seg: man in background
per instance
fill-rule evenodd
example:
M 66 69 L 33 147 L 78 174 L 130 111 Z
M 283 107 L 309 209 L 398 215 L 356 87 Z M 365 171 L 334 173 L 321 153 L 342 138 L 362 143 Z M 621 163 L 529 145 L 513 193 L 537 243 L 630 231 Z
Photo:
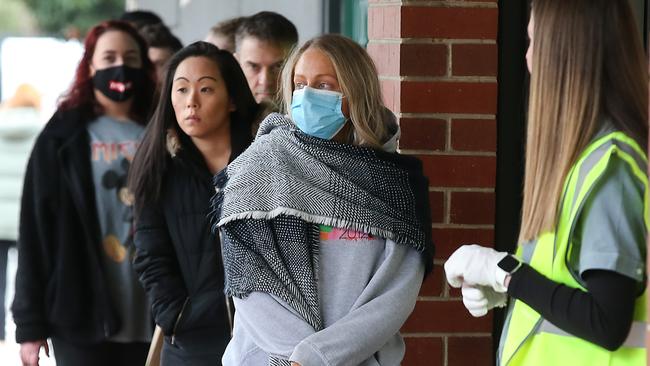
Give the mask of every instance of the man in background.
M 119 20 L 126 21 L 132 25 L 138 30 L 147 25 L 163 23 L 162 19 L 155 13 L 151 11 L 145 10 L 137 10 L 133 11 L 129 11 L 125 12 L 120 16 Z
M 278 89 L 278 76 L 283 64 L 289 53 L 298 41 L 298 35 L 296 27 L 285 17 L 277 13 L 267 11 L 263 11 L 246 18 L 238 28 L 236 34 L 236 49 L 235 56 L 243 70 L 251 90 L 257 102 L 267 101 L 275 102 Z
M 247 17 L 237 17 L 222 21 L 213 26 L 210 30 L 204 41 L 211 43 L 221 49 L 226 50 L 231 53 L 235 53 L 235 38 L 237 30 L 246 18 Z
M 157 23 L 159 24 L 154 24 L 143 26 L 139 31 L 147 43 L 148 47 L 148 56 L 154 65 L 156 70 L 158 82 L 162 82 L 162 74 L 166 63 L 172 55 L 183 47 L 181 41 L 175 36 L 171 32 L 163 23 Z

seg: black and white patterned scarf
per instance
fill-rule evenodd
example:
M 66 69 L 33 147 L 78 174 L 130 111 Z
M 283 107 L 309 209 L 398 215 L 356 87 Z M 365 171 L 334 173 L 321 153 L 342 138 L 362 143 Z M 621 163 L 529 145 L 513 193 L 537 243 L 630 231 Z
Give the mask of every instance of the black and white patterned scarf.
M 278 113 L 270 115 L 263 121 L 254 143 L 228 166 L 227 170 L 215 177 L 215 187 L 220 187 L 227 180 L 224 190 L 218 190 L 212 200 L 213 231 L 220 229 L 226 281 L 225 289 L 228 295 L 242 298 L 254 291 L 270 293 L 286 302 L 316 330 L 323 329 L 316 282 L 318 278 L 319 224 L 354 230 L 393 240 L 399 244 L 408 245 L 422 252 L 428 273 L 433 253 L 428 195 L 428 181 L 423 174 L 421 163 L 417 158 L 312 137 L 297 130 L 291 121 Z

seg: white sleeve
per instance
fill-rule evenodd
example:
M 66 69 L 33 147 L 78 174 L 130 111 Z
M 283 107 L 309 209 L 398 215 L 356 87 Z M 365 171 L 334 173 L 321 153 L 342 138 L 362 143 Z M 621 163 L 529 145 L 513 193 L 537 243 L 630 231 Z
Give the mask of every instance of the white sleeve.
M 236 310 L 235 327 L 242 327 L 241 331 L 259 347 L 267 353 L 287 360 L 298 343 L 315 332 L 314 328 L 310 325 L 290 307 L 282 301 L 267 293 L 261 292 L 252 292 L 246 299 L 233 298 Z

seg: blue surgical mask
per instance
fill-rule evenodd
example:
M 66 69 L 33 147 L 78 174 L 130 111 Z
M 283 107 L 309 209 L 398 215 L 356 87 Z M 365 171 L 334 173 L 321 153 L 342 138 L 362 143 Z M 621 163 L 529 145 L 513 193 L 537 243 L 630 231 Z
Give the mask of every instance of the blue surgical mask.
M 293 92 L 291 111 L 291 117 L 298 128 L 305 133 L 323 139 L 331 139 L 342 129 L 346 121 L 341 109 L 343 95 L 338 92 L 305 87 Z

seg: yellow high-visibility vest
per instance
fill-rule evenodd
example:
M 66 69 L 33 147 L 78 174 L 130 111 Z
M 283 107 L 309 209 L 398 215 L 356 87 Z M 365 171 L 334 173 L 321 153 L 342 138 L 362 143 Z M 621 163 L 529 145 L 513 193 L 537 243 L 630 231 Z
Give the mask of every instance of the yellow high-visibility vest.
M 632 328 L 625 343 L 617 351 L 610 351 L 559 329 L 522 301 L 516 300 L 511 308 L 510 317 L 503 332 L 504 340 L 499 351 L 499 366 L 535 365 L 608 366 L 623 366 L 646 365 L 645 333 L 646 329 L 646 291 L 636 300 Z M 647 159 L 646 154 L 635 141 L 621 132 L 612 132 L 592 142 L 585 150 L 571 169 L 564 184 L 558 222 L 555 231 L 544 233 L 538 237 L 529 264 L 540 273 L 554 281 L 571 287 L 584 289 L 571 273 L 567 262 L 572 250 L 573 233 L 581 211 L 592 189 L 602 176 L 612 156 L 619 158 L 629 165 L 634 175 L 643 185 L 645 191 L 644 208 L 644 218 L 647 231 L 649 221 L 648 208 L 648 194 Z M 522 252 L 521 245 L 517 253 L 521 260 Z

